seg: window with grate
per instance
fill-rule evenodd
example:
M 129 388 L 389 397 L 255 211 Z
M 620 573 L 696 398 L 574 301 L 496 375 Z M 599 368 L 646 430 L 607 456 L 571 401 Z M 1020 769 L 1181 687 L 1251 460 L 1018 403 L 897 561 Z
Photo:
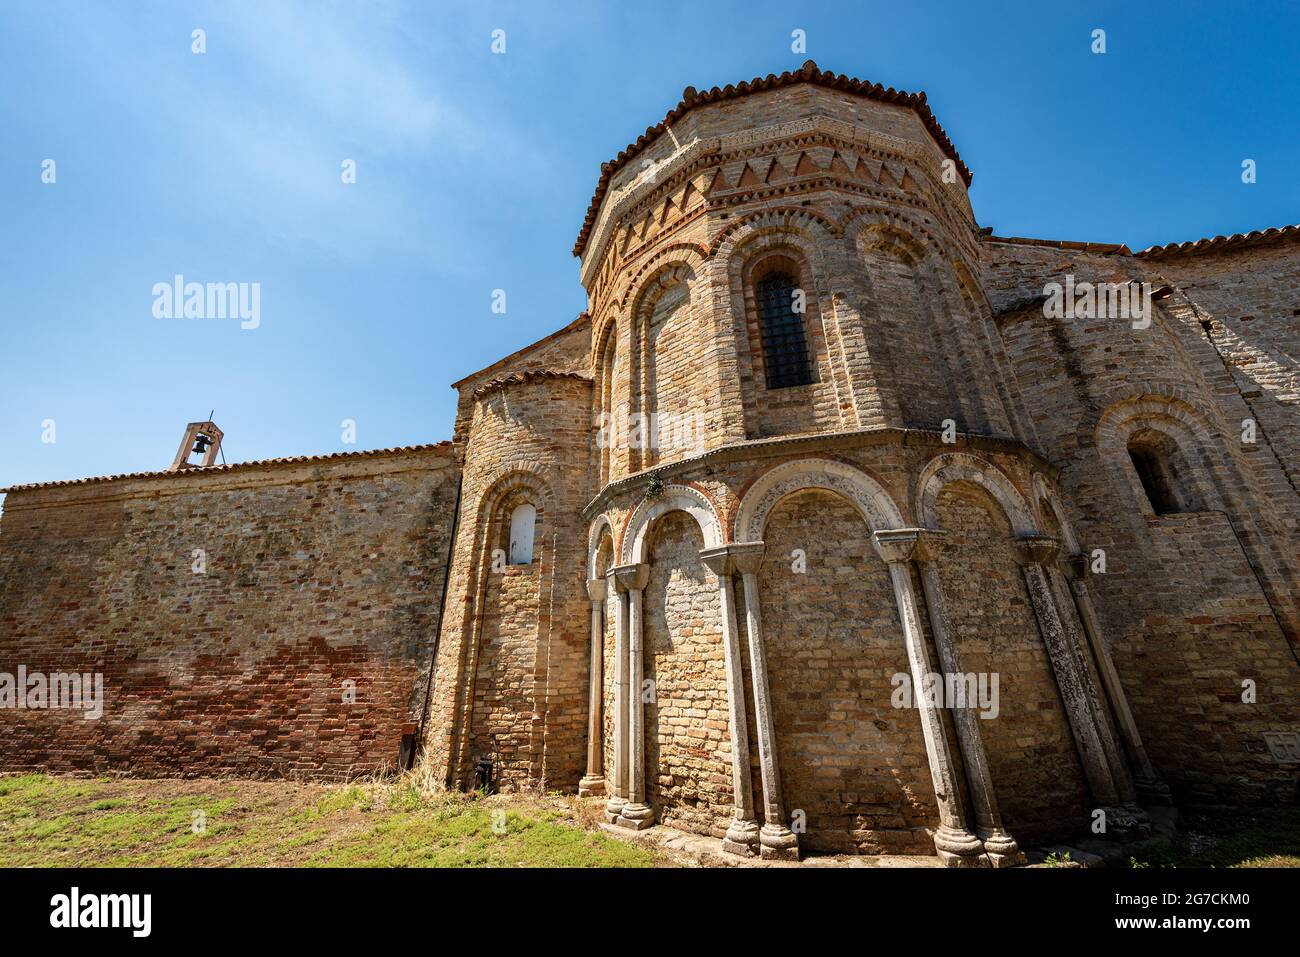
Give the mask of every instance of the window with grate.
M 756 288 L 756 297 L 760 320 L 767 388 L 776 389 L 809 384 L 813 381 L 803 320 L 803 316 L 795 311 L 795 294 L 797 287 L 793 278 L 787 273 L 772 273 L 758 282 Z

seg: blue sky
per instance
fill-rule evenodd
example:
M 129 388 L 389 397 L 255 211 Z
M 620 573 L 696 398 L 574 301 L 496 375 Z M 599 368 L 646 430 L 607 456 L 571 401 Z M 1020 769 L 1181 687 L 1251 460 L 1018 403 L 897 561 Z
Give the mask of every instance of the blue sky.
M 1300 3 L 1208 3 L 573 3 L 81 2 L 6 0 L 0 17 L 0 485 L 167 467 L 186 424 L 216 410 L 228 461 L 438 441 L 450 436 L 455 397 L 449 383 L 568 323 L 586 304 L 570 251 L 602 163 L 664 115 L 687 84 L 702 88 L 795 68 L 810 56 L 824 68 L 928 95 L 933 109 L 975 175 L 972 198 L 978 220 L 1001 234 L 1146 245 L 1300 222 Z M 152 287 L 179 274 L 198 282 L 259 282 L 262 323 L 154 318 Z M 1257 160 L 1258 183 L 1241 183 L 1242 159 Z M 1106 30 L 1107 53 L 1090 52 L 1094 28 Z M 492 290 L 506 290 L 506 315 L 491 312 Z M 341 183 L 343 160 L 356 160 L 357 183 Z M 206 54 L 191 52 L 193 29 L 206 30 Z M 356 445 L 343 443 L 342 420 L 356 420 Z M 806 31 L 807 53 L 791 51 L 792 30 Z M 55 159 L 56 182 L 41 183 L 43 160 Z M 494 29 L 505 30 L 506 53 L 490 51 Z M 56 442 L 42 442 L 44 420 L 54 420 Z

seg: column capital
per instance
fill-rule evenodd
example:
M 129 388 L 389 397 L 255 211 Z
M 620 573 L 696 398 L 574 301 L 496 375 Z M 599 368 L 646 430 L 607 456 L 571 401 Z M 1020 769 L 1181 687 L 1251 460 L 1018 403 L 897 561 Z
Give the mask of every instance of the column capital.
M 1070 579 L 1081 583 L 1087 580 L 1090 569 L 1090 558 L 1088 552 L 1084 550 L 1066 557 L 1065 563 Z
M 611 567 L 610 574 L 614 580 L 616 589 L 620 591 L 638 591 L 643 590 L 648 580 L 650 566 L 646 563 L 635 563 L 623 566 Z
M 1060 549 L 1061 543 L 1059 539 L 1044 535 L 1030 535 L 1018 537 L 1012 540 L 1017 562 L 1022 565 L 1045 565 L 1054 561 Z
M 910 528 L 884 529 L 874 532 L 872 536 L 873 545 L 882 559 L 888 563 L 912 561 L 930 561 L 937 558 L 942 548 L 946 534 L 944 530 L 916 527 Z
M 721 578 L 730 575 L 734 569 L 730 546 L 723 545 L 716 547 L 703 549 L 699 553 L 700 560 L 716 575 Z
M 589 599 L 593 602 L 597 602 L 602 601 L 606 598 L 608 586 L 607 578 L 598 578 L 596 579 L 588 579 L 586 583 L 587 592 Z

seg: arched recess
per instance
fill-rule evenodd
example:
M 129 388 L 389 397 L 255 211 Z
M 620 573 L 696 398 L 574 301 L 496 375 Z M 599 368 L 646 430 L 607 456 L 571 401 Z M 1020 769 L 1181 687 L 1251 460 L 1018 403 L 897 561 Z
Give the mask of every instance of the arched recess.
M 730 309 L 730 334 L 736 345 L 741 403 L 744 411 L 746 435 L 751 438 L 834 430 L 857 424 L 845 421 L 840 398 L 844 390 L 841 355 L 843 351 L 834 322 L 834 305 L 825 271 L 822 243 L 828 240 L 820 223 L 816 232 L 786 224 L 783 218 L 768 216 L 752 220 L 719 249 L 718 262 L 725 271 Z M 806 377 L 792 382 L 776 382 L 772 378 L 788 342 L 773 342 L 765 327 L 764 308 L 776 304 L 764 302 L 759 286 L 776 276 L 787 276 L 797 291 L 798 303 L 791 311 L 799 316 Z
M 671 484 L 664 487 L 662 494 L 652 499 L 644 499 L 629 516 L 621 538 L 621 564 L 627 565 L 646 561 L 647 536 L 655 520 L 671 511 L 679 510 L 690 514 L 699 526 L 705 548 L 714 548 L 723 544 L 722 524 L 712 501 L 701 490 L 685 485 Z
M 696 291 L 698 272 L 687 262 L 670 260 L 644 282 L 633 299 L 629 329 L 630 414 L 628 431 L 629 469 L 635 471 L 684 457 L 699 449 L 679 448 L 675 436 L 696 434 L 694 428 L 688 433 L 682 430 L 704 412 L 700 407 L 700 372 L 712 345 L 711 336 L 701 331 L 707 329 L 701 317 L 701 297 Z
M 589 580 L 605 579 L 606 583 L 602 608 L 601 635 L 601 718 L 602 766 L 607 777 L 612 774 L 614 766 L 615 687 L 617 679 L 616 636 L 618 609 L 613 580 L 607 576 L 609 568 L 617 564 L 612 523 L 607 515 L 602 514 L 592 523 L 588 536 L 587 559 L 587 576 Z
M 974 456 L 956 453 L 938 456 L 923 473 L 918 488 L 922 524 L 944 532 L 944 545 L 935 559 L 951 640 L 962 672 L 988 685 L 994 710 L 983 709 L 979 729 L 997 802 L 1008 830 L 1021 842 L 1058 840 L 1075 831 L 1085 816 L 1088 787 L 1052 661 L 1012 538 L 1041 532 L 1026 502 L 1001 471 Z M 1060 614 L 1070 611 L 1058 594 L 1055 603 Z
M 955 482 L 967 482 L 984 489 L 997 501 L 1016 536 L 1040 535 L 1032 510 L 1012 481 L 991 462 L 967 453 L 943 453 L 930 460 L 920 474 L 915 486 L 916 513 L 925 527 L 936 527 L 935 509 L 937 498 L 945 485 Z
M 468 571 L 470 601 L 465 616 L 467 632 L 455 716 L 455 773 L 460 781 L 469 783 L 476 760 L 492 759 L 498 784 L 506 790 L 527 787 L 541 779 L 545 722 L 534 721 L 544 699 L 545 669 L 538 669 L 538 649 L 549 645 L 550 618 L 542 606 L 554 578 L 557 506 L 553 490 L 541 466 L 505 466 L 480 494 Z M 510 519 L 517 506 L 527 503 L 536 509 L 533 561 L 526 565 L 509 565 Z
M 1031 481 L 1034 502 L 1037 504 L 1040 515 L 1038 525 L 1050 534 L 1054 531 L 1052 524 L 1058 530 L 1063 544 L 1062 557 L 1077 555 L 1082 549 L 1068 516 L 1054 487 L 1041 472 L 1034 472 Z
M 620 329 L 626 324 L 613 317 L 602 324 L 594 337 L 593 362 L 593 461 L 600 488 L 608 483 L 612 475 L 624 470 L 627 464 L 618 458 L 627 456 L 625 443 L 620 441 L 622 425 L 629 415 L 630 383 L 627 373 L 626 344 L 620 345 Z
M 869 346 L 874 354 L 889 358 L 888 378 L 895 394 L 900 421 L 890 423 L 909 428 L 940 430 L 944 421 L 951 418 L 961 432 L 976 431 L 984 426 L 982 407 L 970 393 L 976 384 L 971 379 L 969 348 L 945 305 L 938 269 L 946 263 L 926 235 L 906 221 L 863 218 L 855 222 L 848 235 L 863 272 L 862 315 Z
M 733 528 L 733 541 L 761 541 L 768 515 L 784 497 L 800 490 L 812 488 L 822 489 L 842 495 L 858 509 L 872 531 L 905 527 L 902 513 L 890 495 L 877 480 L 854 466 L 831 459 L 816 458 L 791 461 L 774 467 L 757 479 L 745 493 L 737 510 Z
M 909 673 L 907 651 L 888 569 L 871 544 L 873 531 L 904 527 L 902 512 L 878 480 L 850 464 L 822 457 L 785 462 L 767 471 L 746 491 L 735 516 L 734 541 L 764 541 L 764 557 L 758 572 L 757 590 L 776 750 L 786 813 L 803 812 L 806 828 L 799 841 L 805 850 L 835 853 L 931 853 L 926 829 L 937 826 L 938 814 L 918 711 L 893 707 L 894 676 Z M 746 622 L 744 594 L 739 619 Z

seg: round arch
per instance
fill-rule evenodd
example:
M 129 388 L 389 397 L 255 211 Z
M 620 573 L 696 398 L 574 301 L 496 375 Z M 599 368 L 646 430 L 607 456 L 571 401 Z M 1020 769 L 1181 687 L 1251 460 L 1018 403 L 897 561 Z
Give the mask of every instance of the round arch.
M 621 563 L 627 565 L 645 561 L 648 532 L 658 518 L 672 511 L 684 511 L 691 515 L 700 527 L 706 549 L 723 545 L 722 525 L 712 501 L 700 490 L 684 485 L 671 484 L 664 487 L 663 493 L 656 498 L 643 500 L 630 515 L 622 537 Z
M 734 541 L 761 541 L 768 517 L 777 504 L 788 496 L 804 489 L 819 489 L 836 493 L 854 504 L 873 531 L 905 527 L 901 511 L 891 496 L 877 480 L 854 466 L 831 459 L 816 458 L 796 460 L 776 466 L 760 476 L 746 492 L 737 510 L 734 525 Z
M 943 453 L 930 460 L 922 471 L 916 484 L 917 515 L 926 527 L 937 527 L 935 515 L 937 499 L 943 487 L 953 482 L 967 482 L 985 489 L 999 502 L 1016 536 L 1041 535 L 1032 510 L 1020 492 L 1006 475 L 991 462 L 967 453 Z

